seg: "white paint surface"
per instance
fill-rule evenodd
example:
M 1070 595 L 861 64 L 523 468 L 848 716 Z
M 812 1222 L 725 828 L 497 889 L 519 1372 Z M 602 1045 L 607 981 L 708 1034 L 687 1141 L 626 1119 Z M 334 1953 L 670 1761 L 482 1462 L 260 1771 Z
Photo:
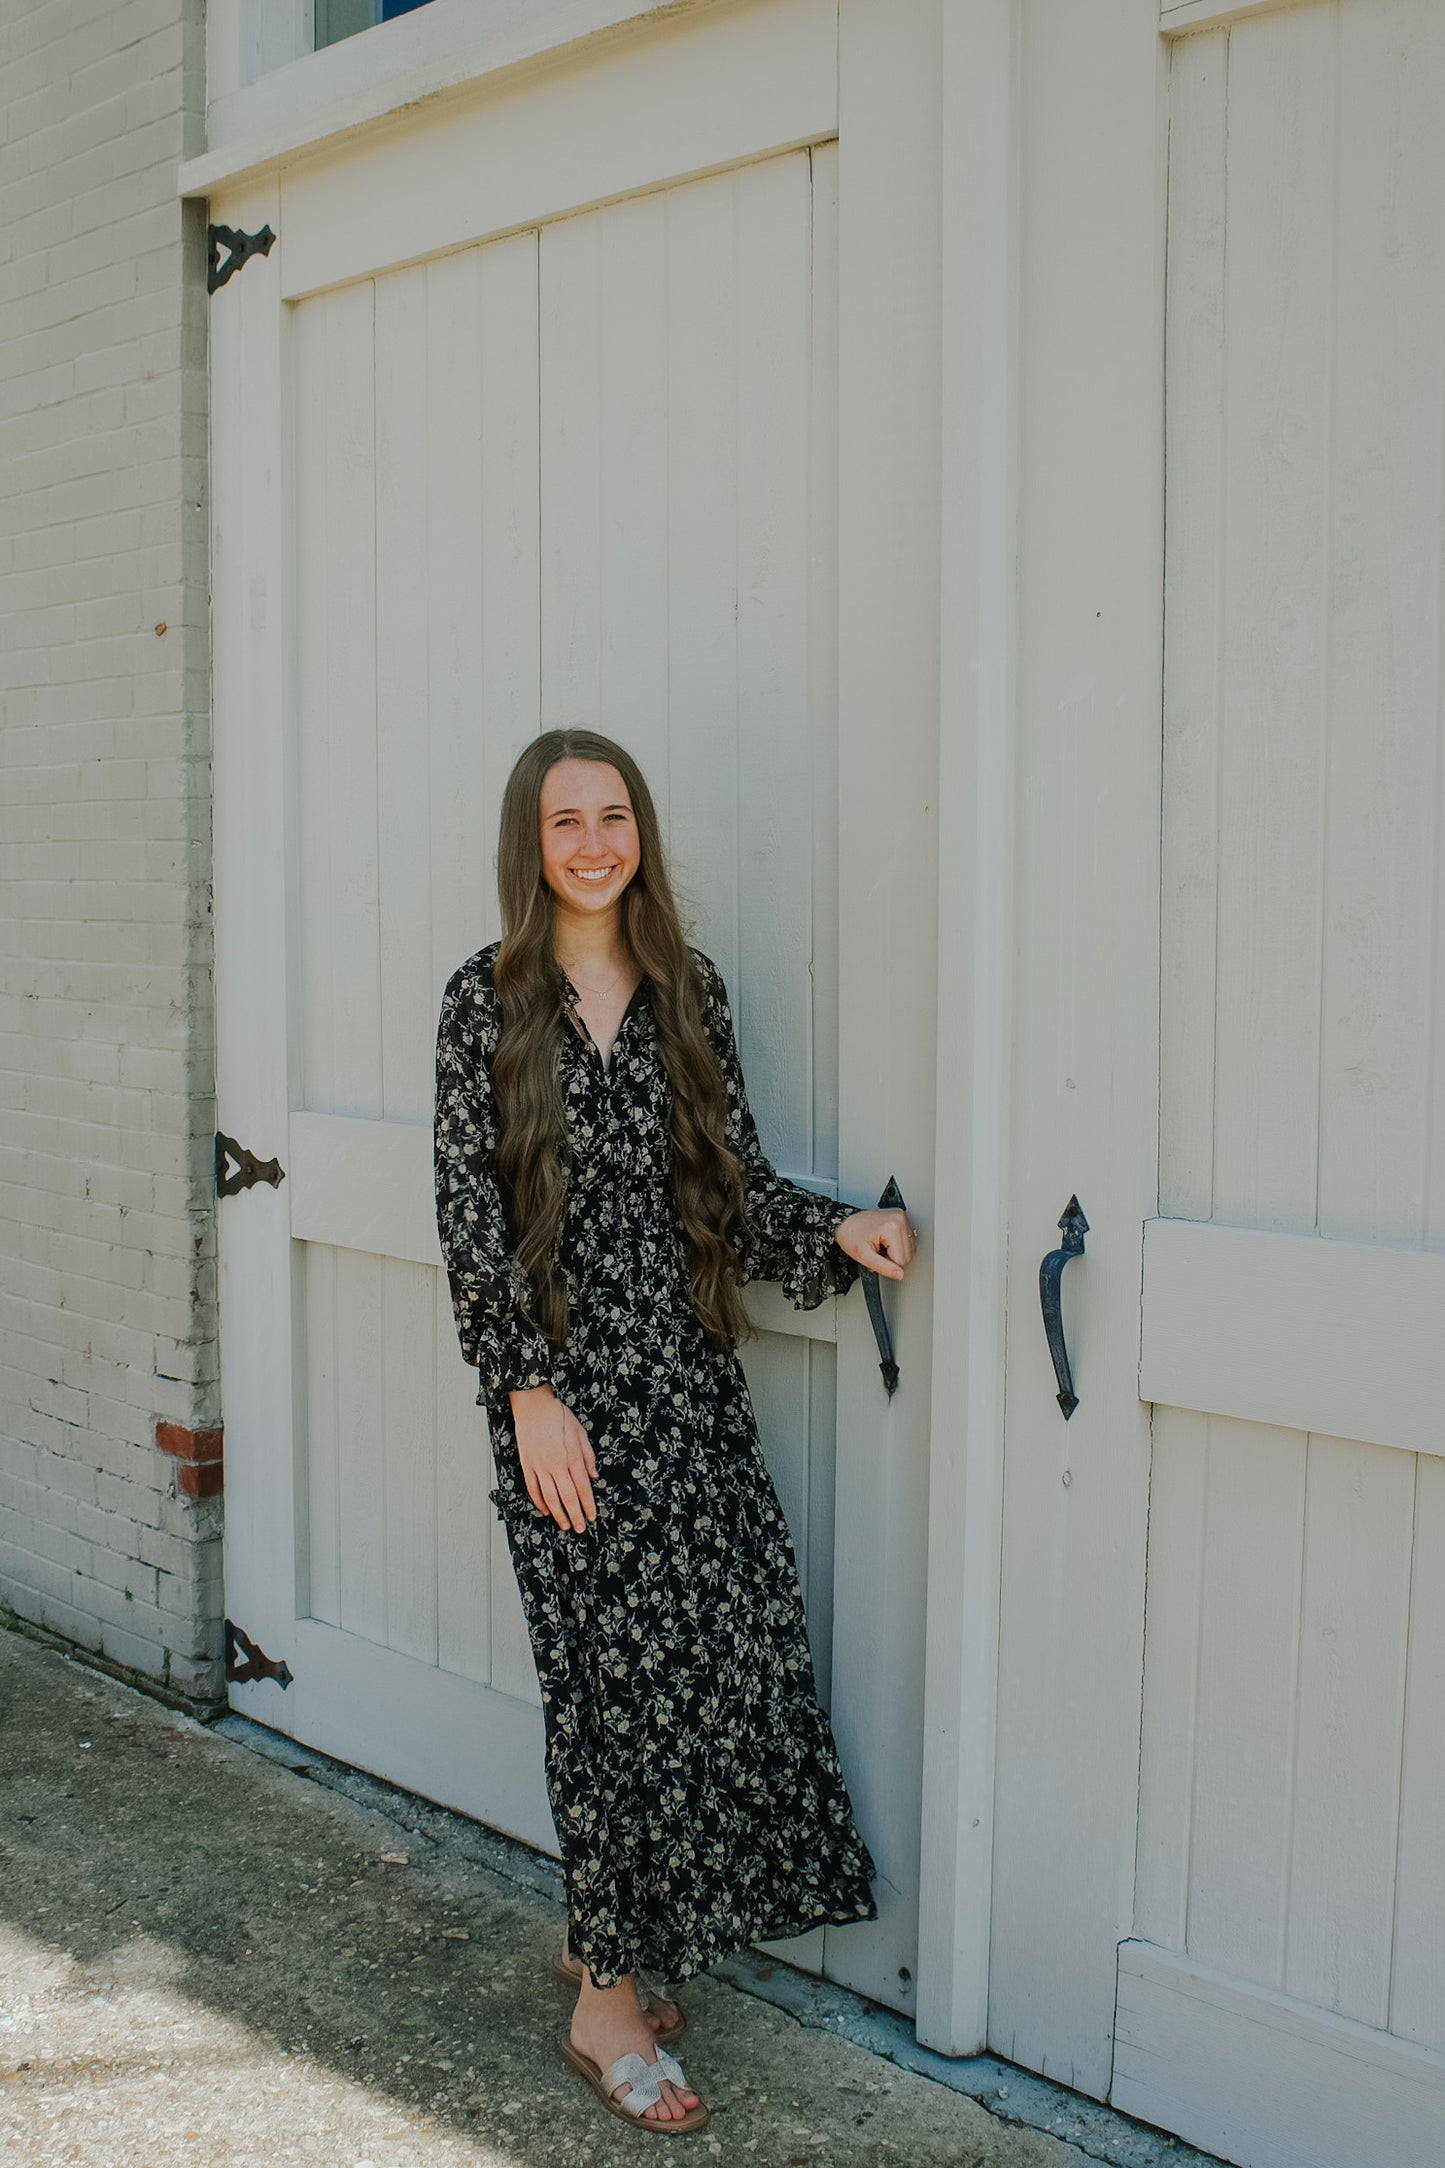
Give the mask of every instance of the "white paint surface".
M 1247 1986 L 1143 1941 L 1128 1941 L 1121 1947 L 1116 2104 L 1147 2122 L 1161 2122 L 1193 2143 L 1247 2168 L 1315 2168 L 1329 2160 L 1396 2168 L 1436 2168 L 1445 2120 L 1445 2059 L 1350 2021 L 1328 2016 L 1286 1996 Z
M 1432 1723 L 1445 1683 L 1436 1556 L 1444 1440 L 1437 1387 L 1445 1295 L 1442 1092 L 1440 644 L 1445 266 L 1445 16 L 1428 0 L 1349 0 L 1258 12 L 1172 46 L 1160 1212 L 1145 1225 L 1140 1392 L 1156 1406 L 1135 1935 L 1121 1965 L 1118 2103 L 1258 2168 L 1435 2161 L 1445 2129 L 1445 1877 L 1438 1837 L 1445 1797 Z
M 216 802 L 231 874 L 219 947 L 226 1013 L 221 1104 L 253 1096 L 248 1136 L 280 1124 L 289 1180 L 237 1229 L 228 1266 L 228 1363 L 251 1375 L 232 1416 L 257 1477 L 257 1512 L 236 1515 L 234 1583 L 279 1650 L 308 1650 L 292 1690 L 237 1690 L 267 1721 L 547 1843 L 532 1674 L 504 1547 L 490 1506 L 484 1430 L 435 1261 L 428 1126 L 436 1003 L 449 970 L 497 928 L 490 865 L 501 783 L 538 725 L 585 720 L 626 739 L 652 778 L 697 937 L 725 972 L 764 1146 L 786 1172 L 868 1202 L 895 1168 L 911 1196 L 928 1195 L 928 1167 L 886 1140 L 932 1134 L 931 1065 L 905 1105 L 839 1082 L 839 1022 L 860 1044 L 878 1010 L 856 965 L 840 1002 L 839 839 L 874 832 L 872 719 L 841 741 L 838 720 L 838 152 L 829 144 L 759 160 L 781 121 L 742 120 L 727 86 L 766 42 L 817 16 L 790 3 L 740 11 L 713 105 L 717 163 L 732 133 L 739 166 L 672 188 L 659 47 L 633 48 L 634 81 L 613 55 L 591 84 L 631 162 L 628 199 L 557 218 L 545 129 L 506 180 L 545 222 L 478 245 L 491 213 L 398 244 L 348 215 L 343 262 L 319 180 L 282 179 L 278 249 L 228 312 L 218 351 L 235 399 L 217 445 L 216 534 L 228 628 L 261 596 L 258 639 L 217 643 L 232 763 L 243 742 L 270 794 L 259 803 L 232 765 Z M 787 1951 L 906 2004 L 915 1960 L 925 1396 L 913 1402 L 911 1482 L 893 1486 L 892 1534 L 858 1549 L 842 1533 L 870 1513 L 889 1419 L 861 1299 L 801 1317 L 759 1289 L 750 1305 L 765 1334 L 743 1356 L 799 1554 L 818 1670 L 882 1878 L 883 1921 Z M 384 135 L 358 169 L 368 187 L 456 210 L 442 137 L 409 150 Z M 855 590 L 883 543 L 873 524 L 908 510 L 885 467 L 855 541 Z M 898 830 L 929 900 L 930 862 L 913 787 L 895 761 Z M 837 97 L 830 36 L 820 81 L 788 129 L 827 132 Z M 925 1029 L 925 957 L 897 991 L 899 1029 Z M 415 1719 L 402 1726 L 363 1687 L 380 1655 Z M 667 62 L 684 88 L 716 26 L 699 22 Z M 927 1348 L 895 1306 L 904 1365 L 926 1380 Z M 266 913 L 247 916 L 243 864 L 269 866 Z M 902 78 L 878 145 L 912 128 Z M 260 195 L 215 201 L 214 217 L 259 220 Z M 915 712 L 920 775 L 932 759 L 926 705 Z M 655 93 L 652 133 L 620 124 Z M 598 169 L 572 191 L 615 194 Z M 472 1745 L 455 1744 L 462 1690 Z M 575 88 L 556 82 L 554 126 Z M 926 472 L 928 410 L 913 455 Z M 837 1368 L 853 1381 L 835 1418 Z

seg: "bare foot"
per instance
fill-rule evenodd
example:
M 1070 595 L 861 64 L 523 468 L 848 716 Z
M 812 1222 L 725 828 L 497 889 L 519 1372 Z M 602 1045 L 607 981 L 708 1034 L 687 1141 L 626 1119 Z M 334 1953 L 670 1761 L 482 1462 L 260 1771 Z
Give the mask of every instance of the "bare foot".
M 632 1975 L 609 1988 L 596 1988 L 586 1968 L 569 2032 L 572 2044 L 604 2070 L 620 2056 L 634 2051 L 651 2063 L 656 2053 L 653 2027 L 642 2010 Z M 700 2101 L 697 2093 L 663 2079 L 658 2103 L 644 2111 L 643 2119 L 661 2122 L 679 2120 Z M 625 2083 L 614 2089 L 612 2098 L 620 2100 L 628 2089 Z
M 677 2003 L 660 1995 L 650 1994 L 643 1998 L 639 1988 L 638 1993 L 639 2004 L 648 2025 L 654 2035 L 671 2028 L 677 2023 L 680 2013 Z M 564 1961 L 573 1962 L 569 1935 L 564 1928 L 562 1955 Z

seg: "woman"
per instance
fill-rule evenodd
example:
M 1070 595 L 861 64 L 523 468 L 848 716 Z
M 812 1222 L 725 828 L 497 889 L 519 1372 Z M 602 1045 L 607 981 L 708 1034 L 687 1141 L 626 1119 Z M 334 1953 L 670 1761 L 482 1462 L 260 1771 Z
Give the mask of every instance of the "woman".
M 622 2118 L 672 2135 L 701 2127 L 708 2113 L 663 2045 L 686 2024 L 676 2005 L 640 1991 L 640 1971 L 678 1982 L 750 1943 L 874 1916 L 873 1862 L 855 1826 L 828 1721 L 817 1704 L 792 1544 L 761 1451 L 736 1345 L 750 1331 L 739 1288 L 746 1278 L 776 1279 L 800 1309 L 850 1287 L 861 1266 L 901 1279 L 915 1246 L 902 1211 L 858 1211 L 778 1177 L 763 1155 L 745 1095 L 724 985 L 713 963 L 683 939 L 650 792 L 632 756 L 598 733 L 545 732 L 518 759 L 504 792 L 497 866 L 504 935 L 460 966 L 446 985 L 438 1026 L 435 1164 L 438 1221 L 463 1356 L 478 1368 L 497 1475 L 492 1497 L 506 1528 L 543 1694 L 548 1788 L 564 1869 L 569 1941 L 557 1966 L 580 1990 L 563 2056 Z

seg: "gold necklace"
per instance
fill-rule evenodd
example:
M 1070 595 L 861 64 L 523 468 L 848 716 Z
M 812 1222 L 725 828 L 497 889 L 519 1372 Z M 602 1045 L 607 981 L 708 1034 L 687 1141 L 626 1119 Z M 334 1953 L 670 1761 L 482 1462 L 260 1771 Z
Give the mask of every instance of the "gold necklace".
M 580 983 L 581 989 L 598 999 L 606 998 L 624 975 L 627 967 L 625 961 L 615 975 L 613 980 L 605 987 L 600 989 L 586 985 L 585 982 L 576 982 L 571 971 L 564 966 L 568 977 L 573 980 L 574 985 Z

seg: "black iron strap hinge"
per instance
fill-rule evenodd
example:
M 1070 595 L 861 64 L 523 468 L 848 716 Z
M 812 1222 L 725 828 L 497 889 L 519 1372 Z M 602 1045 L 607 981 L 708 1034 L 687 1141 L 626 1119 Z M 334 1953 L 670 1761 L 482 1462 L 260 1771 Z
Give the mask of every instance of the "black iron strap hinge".
M 262 1161 L 250 1150 L 218 1130 L 215 1136 L 215 1167 L 217 1196 L 234 1195 L 258 1182 L 264 1182 L 278 1188 L 285 1174 L 276 1158 Z M 228 1172 L 228 1158 L 236 1163 L 236 1172 Z
M 277 238 L 268 224 L 254 234 L 247 234 L 223 225 L 212 224 L 208 228 L 208 294 L 214 294 L 254 255 L 267 255 Z M 228 252 L 223 263 L 221 253 L 223 248 Z
M 275 1679 L 284 1690 L 291 1682 L 294 1675 L 284 1660 L 279 1662 L 270 1659 L 244 1631 L 228 1618 L 224 1622 L 225 1677 L 229 1681 L 248 1683 L 268 1678 Z M 244 1655 L 244 1661 L 238 1661 L 238 1648 Z

